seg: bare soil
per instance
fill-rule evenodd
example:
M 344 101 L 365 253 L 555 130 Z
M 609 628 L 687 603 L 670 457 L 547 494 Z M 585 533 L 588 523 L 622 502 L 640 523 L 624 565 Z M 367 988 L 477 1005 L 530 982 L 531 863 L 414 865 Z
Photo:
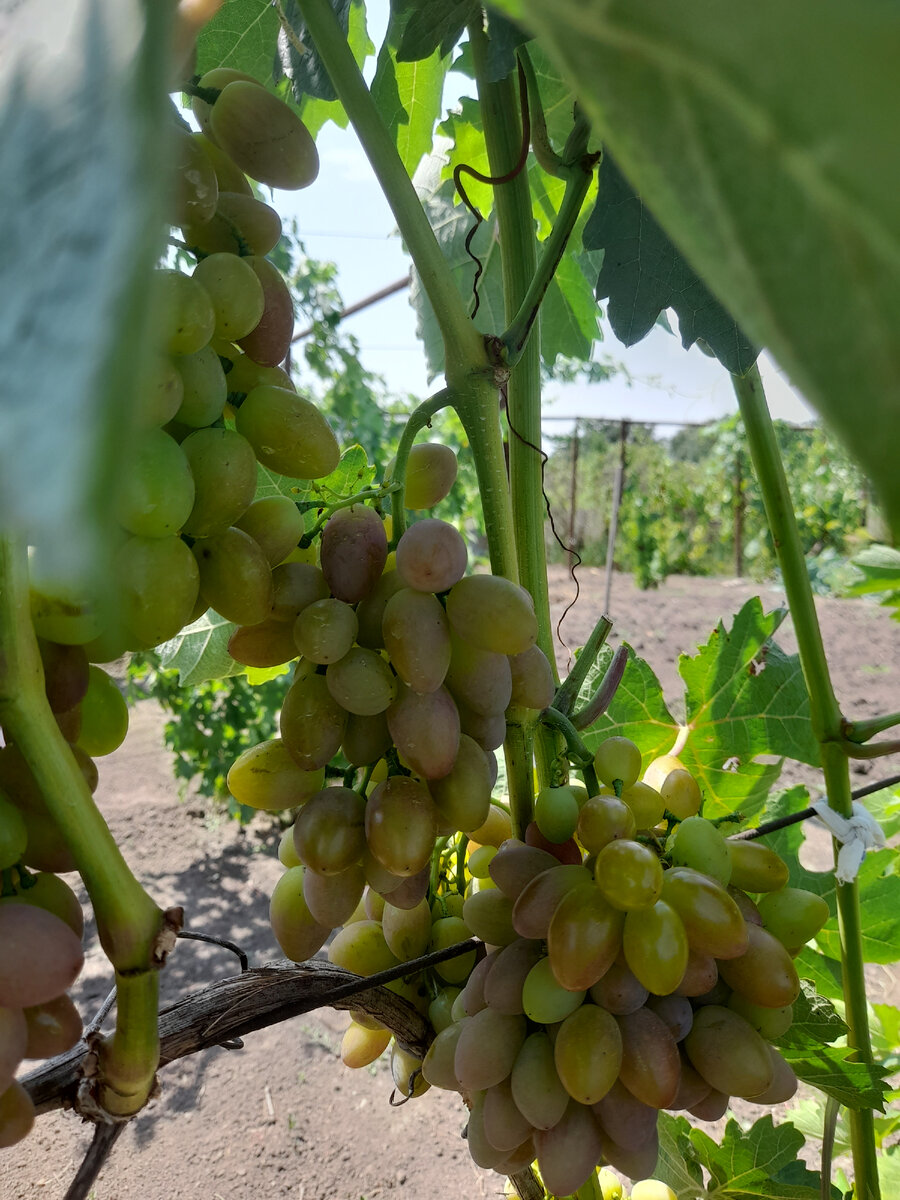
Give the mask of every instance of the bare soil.
M 503 1179 L 473 1166 L 461 1136 L 465 1115 L 457 1097 L 434 1090 L 401 1108 L 389 1105 L 392 1083 L 386 1060 L 356 1073 L 343 1068 L 337 1056 L 346 1014 L 324 1010 L 248 1036 L 243 1050 L 215 1049 L 169 1067 L 161 1075 L 162 1094 L 127 1128 L 92 1193 L 96 1200 L 195 1198 L 199 1200 L 240 1200 L 260 1196 L 285 1196 L 300 1200 L 371 1200 L 389 1195 L 457 1200 L 502 1195 Z M 162 714 L 151 701 L 136 707 L 126 745 L 100 762 L 99 803 L 130 864 L 161 906 L 183 905 L 187 928 L 229 937 L 245 948 L 254 964 L 280 956 L 267 921 L 268 896 L 279 874 L 276 824 L 262 818 L 247 830 L 179 796 L 162 741 Z M 613 644 L 625 639 L 652 664 L 673 704 L 681 695 L 676 663 L 753 595 L 762 595 L 766 610 L 784 603 L 781 592 L 746 581 L 670 578 L 657 591 L 640 593 L 626 576 L 615 576 L 612 593 Z M 817 603 L 839 698 L 847 715 L 868 716 L 900 708 L 900 632 L 885 610 L 866 602 L 825 599 Z M 6 1200 L 61 1199 L 88 1145 L 90 1130 L 69 1112 L 43 1115 L 26 1142 L 0 1155 L 0 1195 Z M 163 1004 L 237 969 L 227 950 L 182 940 L 162 975 Z M 603 603 L 604 572 L 585 568 L 580 601 L 561 629 L 569 647 L 581 645 L 598 617 Z M 110 974 L 89 921 L 87 964 L 74 996 L 87 1019 L 98 1009 L 110 985 Z M 566 570 L 556 567 L 551 574 L 551 597 L 556 620 L 574 592 Z M 887 759 L 870 768 L 884 774 L 900 769 L 898 759 Z M 788 624 L 778 636 L 786 650 L 796 648 Z M 820 841 L 812 849 L 822 867 L 827 860 L 827 847 Z M 857 783 L 870 773 L 869 763 L 853 768 Z M 812 778 L 798 770 L 790 778 Z

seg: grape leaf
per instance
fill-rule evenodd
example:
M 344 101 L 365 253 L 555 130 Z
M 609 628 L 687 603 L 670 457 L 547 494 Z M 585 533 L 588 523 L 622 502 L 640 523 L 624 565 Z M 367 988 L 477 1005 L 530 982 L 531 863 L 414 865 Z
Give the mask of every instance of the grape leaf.
M 162 668 L 178 670 L 181 687 L 189 687 L 211 680 L 218 680 L 245 673 L 245 667 L 232 659 L 227 649 L 228 641 L 237 626 L 210 609 L 196 621 L 186 627 L 174 638 L 157 648 Z
M 841 963 L 821 953 L 812 946 L 805 946 L 795 960 L 795 966 L 801 978 L 812 982 L 818 993 L 831 999 L 839 1001 L 843 999 L 841 967 Z
M 164 91 L 169 70 L 169 8 L 130 0 L 72 0 L 61 19 L 56 4 L 39 2 L 4 6 L 0 82 L 0 203 L 4 216 L 0 274 L 4 316 L 0 329 L 3 381 L 0 391 L 0 526 L 39 547 L 46 577 L 77 587 L 104 575 L 104 554 L 115 541 L 111 521 L 126 455 L 136 387 L 147 377 L 152 342 L 149 280 L 162 245 L 162 214 L 169 119 Z
M 886 1067 L 848 1060 L 855 1052 L 848 1047 L 782 1044 L 779 1040 L 778 1048 L 799 1079 L 817 1088 L 850 1109 L 872 1108 L 883 1112 L 887 1087 L 885 1083 Z
M 840 0 L 762 0 L 749 6 L 698 4 L 690 0 L 497 0 L 497 5 L 537 35 L 571 85 L 631 184 L 699 275 L 758 345 L 766 345 L 873 480 L 895 533 L 900 533 L 900 475 L 896 468 L 896 425 L 900 363 L 900 236 L 900 144 L 893 124 L 900 105 L 900 10 L 882 0 L 859 0 L 850 8 Z
M 486 67 L 487 79 L 491 82 L 500 81 L 516 68 L 516 48 L 529 41 L 531 36 L 519 26 L 510 21 L 493 9 L 488 9 L 487 33 L 489 41 Z
M 694 1155 L 689 1138 L 691 1126 L 686 1118 L 673 1116 L 661 1110 L 657 1124 L 659 1139 L 659 1156 L 654 1172 L 654 1177 L 669 1185 L 679 1195 L 695 1196 L 703 1184 L 703 1174 L 699 1163 Z
M 447 65 L 437 48 L 427 57 L 411 62 L 400 62 L 397 58 L 397 48 L 408 18 L 408 10 L 399 10 L 394 7 L 385 39 L 379 53 L 371 94 L 395 142 L 399 154 L 408 172 L 412 175 L 424 155 L 431 151 L 435 123 L 440 115 L 443 89 Z
M 410 10 L 397 51 L 398 62 L 411 62 L 430 57 L 434 51 L 439 51 L 441 58 L 449 55 L 469 21 L 481 17 L 479 0 L 404 0 L 404 7 Z
M 832 1043 L 848 1033 L 848 1027 L 829 999 L 820 995 L 808 981 L 801 981 L 801 992 L 793 1006 L 793 1020 L 790 1028 L 778 1042 L 779 1046 L 790 1045 L 796 1047 L 810 1043 L 819 1045 Z
M 809 1172 L 802 1163 L 798 1172 L 798 1152 L 804 1143 L 803 1135 L 789 1123 L 775 1125 L 770 1115 L 759 1119 L 749 1130 L 743 1130 L 735 1120 L 728 1120 L 720 1145 L 697 1128 L 690 1133 L 690 1140 L 697 1157 L 710 1176 L 707 1191 L 708 1196 L 717 1200 L 821 1200 L 821 1177 Z
M 876 593 L 882 594 L 881 605 L 897 610 L 890 615 L 896 620 L 900 620 L 900 551 L 888 546 L 876 545 L 867 548 L 852 559 L 852 564 L 860 573 L 862 578 L 848 587 L 847 591 L 852 595 L 860 595 Z
M 282 7 L 286 24 L 290 29 L 290 35 L 285 28 L 280 29 L 278 40 L 279 59 L 276 68 L 276 78 L 282 74 L 290 79 L 294 98 L 299 105 L 306 97 L 327 102 L 334 102 L 338 98 L 332 82 L 310 35 L 297 0 L 283 0 Z M 332 0 L 332 5 L 339 25 L 349 41 L 351 0 Z M 365 31 L 364 7 L 362 25 Z
M 286 496 L 299 504 L 328 506 L 369 488 L 375 477 L 377 467 L 369 464 L 364 447 L 354 444 L 343 451 L 337 467 L 328 475 L 316 480 L 297 480 L 272 471 L 261 464 L 257 463 L 257 487 L 254 499 L 279 495 Z
M 265 84 L 275 81 L 276 60 L 275 49 L 280 27 L 278 13 L 270 0 L 226 0 L 220 10 L 205 26 L 197 41 L 197 72 L 201 75 L 214 67 L 224 66 L 245 72 Z
M 595 290 L 598 300 L 608 299 L 607 315 L 614 332 L 627 347 L 641 340 L 655 325 L 661 313 L 671 307 L 677 312 L 682 343 L 686 349 L 702 338 L 728 370 L 743 375 L 755 361 L 759 352 L 675 247 L 606 152 L 600 166 L 598 199 L 584 232 L 584 248 L 605 251 Z

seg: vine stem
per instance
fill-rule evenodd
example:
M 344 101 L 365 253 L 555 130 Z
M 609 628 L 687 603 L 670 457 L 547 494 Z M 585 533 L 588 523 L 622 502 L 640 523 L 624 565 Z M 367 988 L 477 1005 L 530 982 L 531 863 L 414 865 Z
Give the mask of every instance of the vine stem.
M 552 706 L 565 715 L 569 715 L 585 681 L 613 627 L 612 619 L 605 615 L 599 618 L 567 677 L 557 690 Z
M 731 375 L 786 590 L 798 644 L 799 657 L 808 692 L 812 730 L 821 747 L 822 765 L 829 806 L 847 818 L 853 812 L 848 759 L 843 743 L 845 725 L 832 685 L 804 555 L 786 478 L 757 365 L 744 376 Z M 850 1044 L 865 1062 L 873 1062 L 868 1020 L 858 890 L 857 882 L 835 884 L 842 954 L 842 977 Z M 859 1200 L 880 1200 L 873 1113 L 870 1109 L 850 1112 L 851 1135 L 856 1191 Z M 839 846 L 833 842 L 835 862 Z

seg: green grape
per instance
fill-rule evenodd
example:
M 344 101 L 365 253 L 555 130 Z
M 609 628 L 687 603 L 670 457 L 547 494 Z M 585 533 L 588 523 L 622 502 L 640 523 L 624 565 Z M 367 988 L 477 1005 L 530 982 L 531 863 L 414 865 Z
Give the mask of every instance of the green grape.
M 622 1059 L 622 1039 L 614 1017 L 595 1004 L 585 1003 L 564 1020 L 558 1031 L 554 1047 L 554 1059 L 559 1077 L 570 1096 L 581 1104 L 592 1105 L 601 1099 L 609 1090 L 617 1078 Z
M 562 1196 L 575 1192 L 591 1175 L 602 1154 L 599 1128 L 592 1111 L 576 1101 L 571 1099 L 561 1119 L 552 1129 L 536 1131 L 534 1141 L 538 1164 L 544 1184 L 551 1195 Z
M 390 1044 L 392 1034 L 390 1030 L 384 1028 L 373 1030 L 363 1027 L 355 1022 L 351 1022 L 341 1039 L 340 1056 L 343 1064 L 352 1069 L 359 1069 L 370 1065 L 378 1060 Z
M 492 886 L 490 889 L 474 893 L 465 900 L 463 911 L 463 919 L 474 935 L 489 945 L 498 946 L 506 946 L 517 940 L 517 935 L 512 925 L 512 901 Z
M 589 990 L 591 999 L 596 1003 L 614 1015 L 627 1015 L 636 1011 L 644 1005 L 648 998 L 649 992 L 624 962 L 617 960 Z
M 579 813 L 578 803 L 572 790 L 568 786 L 542 788 L 538 793 L 535 801 L 534 812 L 536 824 L 542 835 L 550 842 L 558 844 L 568 841 L 574 833 L 578 823 Z
M 17 807 L 13 804 L 0 791 L 0 872 L 13 866 L 22 858 L 27 846 L 27 827 L 23 816 Z
M 724 887 L 728 885 L 731 875 L 731 862 L 727 842 L 717 828 L 710 822 L 699 816 L 690 816 L 680 822 L 666 845 L 674 866 L 687 867 L 717 879 Z
M 525 590 L 501 576 L 474 575 L 462 579 L 452 587 L 447 599 L 446 610 L 451 626 L 461 638 L 480 649 L 508 655 L 522 653 L 535 643 L 537 635 L 537 622 L 531 597 Z
M 458 467 L 456 455 L 450 447 L 437 443 L 419 443 L 410 448 L 405 476 L 404 508 L 415 510 L 432 508 L 448 495 L 455 481 Z M 385 483 L 393 479 L 394 462 L 393 458 L 385 470 Z
M 341 874 L 359 861 L 366 846 L 365 821 L 366 801 L 356 792 L 344 787 L 329 787 L 317 792 L 301 809 L 294 826 L 294 845 L 300 861 L 322 875 Z
M 201 259 L 195 268 L 192 277 L 204 287 L 211 299 L 215 315 L 214 336 L 233 342 L 251 332 L 262 317 L 264 306 L 263 288 L 258 276 L 245 260 L 234 254 L 218 252 Z
M 240 347 L 255 362 L 268 367 L 277 367 L 284 361 L 290 347 L 294 321 L 293 304 L 290 292 L 278 269 L 267 259 L 256 254 L 244 259 L 257 275 L 262 286 L 264 295 L 264 309 L 262 317 L 254 329 L 248 334 L 237 340 Z
M 360 976 L 369 976 L 397 965 L 399 961 L 387 945 L 380 923 L 369 920 L 356 922 L 343 928 L 335 937 L 328 947 L 329 961 Z
M 612 966 L 622 944 L 623 915 L 607 903 L 594 885 L 589 883 L 579 885 L 564 895 L 552 913 L 547 934 L 547 945 L 549 961 L 555 978 L 560 985 L 573 991 L 585 990 L 596 984 Z
M 670 772 L 684 769 L 684 764 L 677 756 L 669 754 L 660 756 L 653 760 L 648 766 L 643 776 L 643 781 L 658 792 Z
M 282 832 L 279 842 L 278 850 L 277 854 L 279 862 L 286 868 L 296 867 L 302 865 L 301 861 L 297 855 L 294 845 L 293 836 L 293 825 L 286 827 Z
M 234 346 L 227 344 L 227 348 L 218 349 L 219 354 L 227 358 L 231 363 L 231 368 L 226 375 L 230 393 L 246 396 L 259 386 L 271 386 L 297 394 L 291 377 L 281 366 L 271 367 L 261 365 Z
M 731 860 L 732 869 L 731 882 L 733 887 L 753 893 L 778 891 L 788 883 L 789 873 L 787 866 L 773 850 L 757 841 L 738 840 L 728 840 L 727 844 Z
M 322 789 L 324 770 L 305 771 L 298 767 L 279 737 L 258 744 L 244 751 L 232 764 L 227 774 L 226 783 L 231 794 L 239 804 L 262 811 L 281 811 L 304 803 Z
M 716 1005 L 707 1005 L 695 1011 L 693 1027 L 685 1040 L 686 1052 L 693 1066 L 712 1087 L 728 1096 L 753 1097 L 763 1092 L 773 1083 L 774 1067 L 765 1041 L 741 1016 L 729 1009 Z
M 32 1128 L 36 1114 L 32 1100 L 24 1088 L 18 1081 L 14 1081 L 0 1096 L 0 1149 L 12 1146 L 25 1138 Z
M 355 605 L 372 592 L 384 568 L 388 552 L 387 539 L 383 525 L 377 513 L 363 505 L 354 505 L 337 511 L 331 516 L 323 529 L 320 552 L 321 568 L 333 596 Z
M 590 874 L 583 866 L 554 862 L 554 866 L 536 875 L 524 885 L 514 903 L 513 924 L 520 937 L 546 939 L 553 915 L 564 896 L 575 888 L 592 882 Z M 491 874 L 493 879 L 496 860 L 491 865 Z
M 437 1034 L 454 1025 L 451 1015 L 451 1009 L 454 1002 L 462 990 L 457 987 L 447 986 L 441 988 L 429 1005 L 427 1013 L 430 1022 Z M 455 1042 L 449 1059 L 452 1067 L 452 1058 L 455 1051 Z
M 359 623 L 358 644 L 370 649 L 380 649 L 384 647 L 383 626 L 383 615 L 388 602 L 395 593 L 405 587 L 396 570 L 388 569 L 381 576 L 372 589 L 359 604 L 356 611 Z
M 81 940 L 65 922 L 47 910 L 29 904 L 13 904 L 0 907 L 0 1007 L 23 1008 L 45 1003 L 68 990 L 80 973 L 83 963 Z
M 611 905 L 626 911 L 651 907 L 660 897 L 663 884 L 663 871 L 659 860 L 654 851 L 638 842 L 623 839 L 609 843 L 596 855 L 595 876 L 598 888 Z
M 441 1026 L 430 1046 L 422 1063 L 422 1073 L 427 1082 L 436 1087 L 447 1090 L 460 1091 L 460 1086 L 455 1074 L 454 1067 L 456 1046 L 463 1029 L 463 1022 L 454 1022 Z M 429 1006 L 429 1016 L 432 1010 Z M 431 1018 L 433 1026 L 435 1021 Z
M 469 833 L 470 842 L 480 845 L 491 845 L 499 848 L 503 842 L 512 837 L 512 827 L 510 815 L 507 811 L 497 805 L 491 804 L 489 810 L 488 815 L 484 823 Z
M 465 1016 L 473 1016 L 487 1007 L 484 998 L 484 983 L 492 968 L 495 952 L 489 951 L 484 958 L 477 962 L 466 982 L 459 1000 Z
M 29 567 L 31 576 L 30 603 L 31 618 L 37 636 L 57 643 L 69 645 L 84 645 L 98 637 L 104 629 L 105 618 L 104 607 L 96 596 L 90 597 L 63 583 L 42 578 L 41 567 L 35 555 L 30 552 Z
M 552 666 L 541 648 L 535 645 L 519 654 L 512 655 L 508 658 L 511 674 L 511 692 L 510 703 L 517 706 L 538 710 L 542 710 L 552 704 L 556 688 Z
M 397 571 L 407 586 L 423 592 L 445 592 L 463 578 L 469 556 L 464 540 L 453 526 L 439 519 L 426 518 L 409 527 L 402 535 L 397 546 Z
M 482 1090 L 500 1083 L 509 1076 L 527 1035 L 527 1024 L 524 1016 L 511 1016 L 486 1008 L 465 1021 L 455 1051 L 454 1072 L 462 1088 L 467 1091 Z
M 270 614 L 273 593 L 271 569 L 262 551 L 248 535 L 234 526 L 222 532 L 196 541 L 191 549 L 199 568 L 201 595 L 208 605 L 226 619 L 241 625 L 252 625 L 262 621 Z
M 203 287 L 189 276 L 170 270 L 154 271 L 153 281 L 154 301 L 162 322 L 160 337 L 161 343 L 168 352 L 175 355 L 191 355 L 207 346 L 213 334 L 215 326 L 215 316 L 211 300 Z
M 145 380 L 141 381 L 136 400 L 137 409 L 136 418 L 138 426 L 143 429 L 162 426 L 173 419 L 183 400 L 183 382 L 173 362 L 168 356 L 156 354 Z
M 239 255 L 249 250 L 252 255 L 265 256 L 273 250 L 281 238 L 282 222 L 275 210 L 253 196 L 237 191 L 220 190 L 216 210 L 212 218 L 204 223 L 189 223 L 181 226 L 186 244 L 204 254 L 225 253 Z
M 391 950 L 400 961 L 407 961 L 425 954 L 431 939 L 432 922 L 430 908 L 427 898 L 423 898 L 413 907 L 409 909 L 400 908 L 385 901 L 382 917 L 382 926 L 386 942 Z
M 276 884 L 270 900 L 269 917 L 273 932 L 284 955 L 295 962 L 302 962 L 312 958 L 325 943 L 331 932 L 331 928 L 319 924 L 310 912 L 304 896 L 303 883 L 305 868 L 298 866 L 286 870 Z
M 790 955 L 781 942 L 760 926 L 747 925 L 749 947 L 742 956 L 719 962 L 719 975 L 728 986 L 752 1002 L 763 1007 L 780 1008 L 793 1004 L 800 992 L 799 978 Z
M 377 652 L 359 647 L 353 647 L 340 660 L 329 665 L 325 675 L 327 686 L 333 697 L 344 709 L 357 716 L 374 716 L 388 711 L 397 693 L 397 680 L 387 663 Z M 298 623 L 304 620 L 309 610 L 305 610 L 298 619 Z M 386 720 L 390 729 L 390 716 Z
M 548 1025 L 563 1020 L 579 1007 L 585 996 L 585 990 L 570 990 L 559 984 L 553 973 L 549 958 L 543 958 L 537 962 L 527 975 L 523 986 L 522 1001 L 525 1014 L 533 1021 L 539 1024 Z
M 293 391 L 283 387 L 261 384 L 249 392 L 237 412 L 236 428 L 251 443 L 260 462 L 272 470 L 292 478 L 315 479 L 328 475 L 337 467 L 340 457 L 340 448 L 332 429 L 315 404 Z
M 390 597 L 384 608 L 382 629 L 384 645 L 391 659 L 392 666 L 402 681 L 416 692 L 422 694 L 432 692 L 441 686 L 447 673 L 451 655 L 449 625 L 442 606 L 435 596 L 408 588 L 402 588 Z
M 200 576 L 196 561 L 186 544 L 177 536 L 161 538 L 132 537 L 117 552 L 114 562 L 115 574 L 119 590 L 122 620 L 141 647 L 155 646 L 173 637 L 190 622 L 198 596 Z
M 419 695 L 401 684 L 397 697 L 387 710 L 388 726 L 399 754 L 415 773 L 427 780 L 441 779 L 449 774 L 457 757 L 460 739 L 459 714 L 449 693 L 442 687 L 426 695 Z
M 505 655 L 491 652 L 473 646 L 451 630 L 450 635 L 451 654 L 446 677 L 446 686 L 459 704 L 464 705 L 477 715 L 489 717 L 504 713 L 509 706 L 512 693 L 512 677 L 509 658 Z
M 514 1151 L 533 1133 L 533 1127 L 520 1112 L 513 1099 L 510 1081 L 506 1079 L 486 1090 L 484 1099 L 483 1120 L 485 1136 L 490 1144 L 497 1150 L 508 1152 Z
M 362 896 L 365 883 L 363 870 L 359 864 L 355 864 L 339 874 L 322 875 L 311 869 L 306 870 L 303 879 L 304 897 L 311 914 L 320 924 L 333 928 L 340 926 L 353 914 Z
M 163 537 L 179 532 L 193 508 L 195 487 L 191 468 L 180 445 L 160 429 L 153 429 L 142 434 L 130 458 L 129 465 L 115 508 L 116 519 L 131 533 L 147 537 Z
M 333 663 L 345 656 L 353 644 L 358 626 L 356 615 L 352 608 L 342 601 L 331 598 L 314 601 L 302 610 L 293 627 L 293 636 L 299 652 L 307 659 L 318 664 Z
M 677 1200 L 677 1195 L 668 1185 L 661 1181 L 653 1179 L 639 1180 L 633 1185 L 631 1193 L 631 1200 Z
M 218 180 L 212 163 L 203 149 L 186 130 L 175 128 L 167 133 L 171 141 L 168 151 L 175 165 L 176 177 L 174 195 L 169 197 L 168 219 L 171 225 L 180 225 L 189 222 L 203 223 L 213 217 L 218 199 Z
M 679 867 L 666 871 L 663 882 L 663 898 L 678 914 L 683 922 L 691 949 L 718 959 L 734 958 L 744 953 L 748 945 L 746 925 L 738 907 L 723 887 L 707 876 L 689 868 Z
M 484 880 L 489 878 L 489 867 L 490 863 L 497 852 L 497 848 L 490 846 L 480 846 L 470 852 L 466 862 L 466 867 L 471 877 Z
M 123 743 L 128 729 L 128 710 L 127 705 L 115 681 L 99 667 L 92 665 L 89 669 L 89 684 L 81 705 L 81 731 L 77 745 L 89 756 L 98 757 L 110 754 Z
M 195 352 L 178 356 L 174 361 L 182 382 L 182 401 L 175 415 L 174 422 L 195 429 L 206 427 L 222 417 L 227 396 L 227 383 L 219 358 L 211 346 L 206 345 Z
M 421 1073 L 423 1061 L 405 1051 L 395 1042 L 391 1052 L 391 1067 L 392 1077 L 396 1088 L 400 1095 L 409 1098 L 414 1098 L 420 1096 L 429 1089 L 430 1085 Z
M 685 997 L 671 994 L 653 996 L 648 1003 L 648 1007 L 666 1024 L 676 1042 L 682 1041 L 692 1026 L 693 1014 L 693 1009 L 689 1000 Z
M 296 546 L 304 532 L 304 520 L 303 515 L 292 500 L 285 495 L 262 497 L 253 501 L 240 518 L 233 523 L 253 538 L 263 551 L 272 567 L 282 563 Z
M 297 648 L 295 644 L 291 625 L 274 619 L 268 619 L 254 625 L 238 627 L 228 640 L 228 652 L 234 660 L 245 665 L 260 668 L 268 668 L 285 664 L 297 657 Z
M 333 699 L 328 689 L 325 678 L 300 664 L 295 672 L 294 681 L 285 696 L 280 716 L 280 730 L 284 743 L 295 762 L 305 770 L 317 770 L 328 763 L 340 746 L 348 715 Z
M 256 485 L 256 462 L 252 447 L 241 435 L 231 429 L 197 429 L 182 442 L 182 449 L 189 462 L 195 483 L 195 498 L 193 507 L 184 525 L 184 532 L 195 538 L 203 538 L 222 533 L 233 525 L 247 510 L 251 503 Z
M 518 1109 L 536 1130 L 550 1130 L 560 1121 L 570 1102 L 570 1098 L 559 1078 L 555 1065 L 553 1044 L 545 1031 L 539 1031 L 528 1035 L 514 1063 L 510 1078 L 511 1093 Z
M 232 68 L 224 67 L 218 67 L 206 72 L 199 80 L 199 86 L 204 89 L 210 89 L 221 90 L 230 83 L 241 80 L 263 87 L 253 76 Z M 215 145 L 214 135 L 211 129 L 211 112 L 213 106 L 206 101 L 196 96 L 191 99 L 191 108 L 203 134 Z
M 438 918 L 433 922 L 429 951 L 441 950 L 468 940 L 472 935 L 461 917 L 452 915 Z M 437 975 L 448 983 L 461 983 L 465 981 L 475 964 L 475 950 L 437 964 L 433 967 Z
M 10 895 L 0 896 L 0 907 L 15 904 L 25 904 L 44 909 L 64 922 L 80 940 L 84 929 L 83 911 L 77 897 L 69 885 L 57 875 L 49 872 L 40 872 L 30 876 L 30 886 L 26 888 L 20 886 L 19 890 Z
M 529 846 L 517 840 L 510 840 L 501 846 L 489 865 L 489 874 L 501 891 L 515 901 L 531 881 L 544 872 L 560 865 L 553 855 L 541 848 Z
M 252 81 L 237 80 L 224 86 L 209 115 L 209 130 L 216 142 L 248 176 L 270 186 L 290 190 L 305 188 L 314 181 L 318 173 L 318 157 L 314 141 L 302 122 L 287 104 Z
M 659 788 L 660 795 L 667 811 L 671 813 L 682 822 L 698 813 L 702 804 L 702 794 L 696 781 L 688 771 L 681 769 L 676 769 L 668 773 Z
M 329 598 L 328 586 L 320 569 L 311 563 L 288 561 L 278 565 L 272 570 L 273 591 L 272 615 L 274 619 L 291 623 L 292 629 L 298 617 L 308 605 L 322 599 Z
M 781 1036 L 791 1027 L 793 1019 L 793 1005 L 782 1006 L 778 1008 L 766 1007 L 753 1003 L 739 992 L 733 992 L 728 999 L 727 1006 L 741 1016 L 759 1033 L 769 1042 Z
M 632 811 L 637 829 L 652 829 L 662 821 L 665 809 L 664 802 L 657 791 L 644 782 L 638 781 L 630 787 L 623 789 L 620 798 Z
M 633 838 L 636 828 L 634 815 L 626 803 L 614 796 L 598 795 L 587 799 L 578 812 L 577 837 L 583 847 L 590 853 L 596 854 L 614 840 Z
M 17 1069 L 26 1052 L 28 1037 L 28 1029 L 24 1012 L 17 1008 L 0 1006 L 0 1096 L 13 1081 Z
M 621 1083 L 639 1100 L 654 1109 L 667 1108 L 677 1093 L 680 1075 L 680 1058 L 677 1044 L 665 1023 L 649 1009 L 645 1007 L 633 1013 L 616 1018 L 622 1038 L 622 1061 L 620 1073 Z
M 594 755 L 594 766 L 599 779 L 604 783 L 611 786 L 618 782 L 623 789 L 631 788 L 637 781 L 641 771 L 641 754 L 637 746 L 629 739 L 622 737 L 608 737 L 600 746 Z
M 427 789 L 421 784 L 406 776 L 393 776 L 377 786 L 368 799 L 365 811 L 365 829 L 368 848 L 377 860 L 392 874 L 402 876 L 417 875 L 430 860 L 437 828 L 436 810 Z
M 380 713 L 372 716 L 349 715 L 340 749 L 348 761 L 352 766 L 368 766 L 384 756 L 391 747 L 392 743 L 385 715 Z
M 596 1200 L 626 1200 L 621 1183 L 615 1175 L 604 1166 L 597 1172 L 597 1186 L 599 1190 L 599 1196 Z
M 806 890 L 790 887 L 785 887 L 763 895 L 759 900 L 758 907 L 765 929 L 774 936 L 791 952 L 798 951 L 819 932 L 829 918 L 828 904 L 822 897 Z
M 54 1057 L 67 1051 L 77 1044 L 82 1035 L 83 1025 L 81 1017 L 74 1003 L 68 995 L 64 993 L 38 1006 L 25 1008 L 24 1013 L 27 1029 L 27 1042 L 24 1057 L 41 1059 Z
M 487 1006 L 499 1012 L 514 1016 L 523 1013 L 522 992 L 525 979 L 530 971 L 544 955 L 540 941 L 519 939 L 502 948 L 494 957 L 492 967 L 484 984 L 484 999 Z
M 209 161 L 215 174 L 217 185 L 217 199 L 220 192 L 235 192 L 249 196 L 253 195 L 251 186 L 243 173 L 224 151 L 201 132 L 193 132 L 190 136 Z M 185 222 L 173 222 L 178 225 Z
M 649 907 L 628 912 L 624 922 L 623 947 L 626 963 L 639 981 L 651 992 L 660 995 L 668 995 L 680 985 L 686 971 L 689 953 L 687 934 L 678 913 L 661 899 Z

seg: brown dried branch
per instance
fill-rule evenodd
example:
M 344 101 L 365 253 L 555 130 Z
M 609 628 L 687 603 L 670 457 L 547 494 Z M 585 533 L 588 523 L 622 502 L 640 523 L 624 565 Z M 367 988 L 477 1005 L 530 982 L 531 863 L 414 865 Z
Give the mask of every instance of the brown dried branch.
M 92 1140 L 83 1160 L 65 1195 L 64 1200 L 84 1200 L 89 1194 L 99 1174 L 107 1160 L 114 1146 L 125 1127 L 125 1122 L 113 1124 L 95 1124 Z

